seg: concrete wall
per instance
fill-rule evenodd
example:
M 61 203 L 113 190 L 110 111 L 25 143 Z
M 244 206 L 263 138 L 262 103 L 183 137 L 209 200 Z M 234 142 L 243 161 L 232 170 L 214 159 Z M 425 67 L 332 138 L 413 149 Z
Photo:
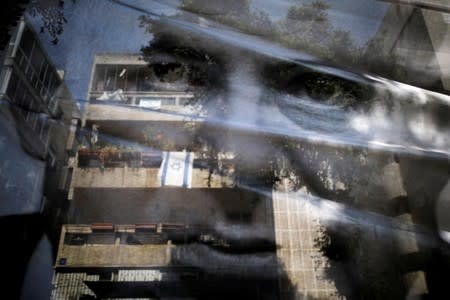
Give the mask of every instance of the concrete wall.
M 111 64 L 116 65 L 114 64 L 136 65 L 142 65 L 144 66 L 148 64 L 143 58 L 141 55 L 135 54 L 97 54 L 95 57 L 94 64 Z
M 162 112 L 136 107 L 128 107 L 100 104 L 89 104 L 86 113 L 85 119 L 93 121 L 98 120 L 122 120 L 145 121 L 178 121 L 182 122 L 197 121 L 201 121 L 201 119 L 176 114 L 177 112 L 183 112 L 184 107 L 175 107 L 172 109 L 173 113 Z M 184 113 L 188 113 L 185 110 Z
M 393 4 L 389 7 L 377 34 L 377 37 L 381 39 L 384 55 L 390 57 L 395 56 L 397 61 L 396 64 L 407 69 L 407 74 L 404 74 L 402 80 L 415 85 L 422 86 L 426 88 L 437 88 L 446 90 L 450 90 L 450 23 L 448 18 L 444 12 L 437 10 L 440 6 L 450 8 L 448 1 L 435 1 L 423 0 L 417 1 L 401 0 L 391 2 L 406 4 L 415 4 L 413 5 L 399 5 Z M 413 6 L 418 4 L 421 5 L 435 5 L 434 9 L 423 9 Z
M 161 188 L 75 188 L 74 193 L 74 198 L 72 202 L 69 222 L 73 224 L 111 223 L 116 224 L 159 223 L 178 223 L 210 226 L 214 228 L 223 224 L 237 223 L 236 217 L 240 215 L 247 215 L 250 220 L 246 225 L 260 226 L 257 230 L 273 230 L 271 203 L 270 195 L 265 196 L 255 193 L 235 188 L 212 189 L 208 188 L 199 188 L 193 189 L 165 187 Z
M 86 245 L 80 246 L 62 245 L 59 250 L 56 263 L 57 268 L 61 266 L 59 263 L 61 258 L 65 258 L 66 262 L 64 266 L 71 267 L 81 267 L 85 266 L 96 267 L 111 267 L 115 266 L 128 267 L 143 267 L 167 265 L 170 261 L 171 245 Z
M 277 253 L 278 258 L 286 270 L 288 282 L 281 281 L 280 288 L 280 292 L 282 297 L 293 294 L 303 295 L 309 298 L 316 299 L 339 299 L 337 289 L 334 282 L 327 278 L 326 271 L 326 266 L 329 265 L 328 258 L 324 256 L 319 247 L 315 244 L 315 240 L 321 237 L 320 228 L 320 218 L 317 214 L 317 211 L 312 204 L 304 200 L 302 194 L 291 193 L 283 191 L 273 190 L 273 207 Z M 294 286 L 295 291 L 289 290 Z

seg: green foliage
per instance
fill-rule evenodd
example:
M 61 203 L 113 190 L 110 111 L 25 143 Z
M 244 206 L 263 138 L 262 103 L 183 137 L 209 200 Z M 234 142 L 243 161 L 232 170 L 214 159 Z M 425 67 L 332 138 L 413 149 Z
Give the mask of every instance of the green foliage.
M 288 11 L 287 18 L 291 20 L 303 21 L 326 22 L 328 21 L 328 15 L 327 10 L 331 7 L 327 3 L 321 0 L 315 0 L 310 3 L 303 3 L 300 7 L 296 6 L 291 6 Z
M 224 83 L 221 76 L 217 76 L 218 70 L 222 69 L 225 62 L 225 56 L 221 47 L 210 47 L 206 40 L 202 40 L 197 36 L 189 32 L 178 30 L 169 23 L 164 20 L 155 20 L 145 17 L 141 17 L 141 26 L 146 27 L 150 27 L 153 37 L 148 46 L 142 47 L 141 51 L 145 60 L 151 62 L 152 57 L 159 55 L 170 58 L 182 65 L 182 69 L 186 72 L 189 84 L 193 87 L 202 87 L 214 91 L 223 87 Z
M 34 17 L 40 16 L 42 23 L 40 30 L 41 33 L 46 33 L 52 38 L 52 42 L 55 46 L 59 41 L 59 36 L 63 33 L 65 24 L 68 23 L 64 15 L 64 0 L 54 1 L 44 1 L 32 0 L 29 5 L 27 9 L 27 13 Z M 75 4 L 77 0 L 70 1 Z
M 210 1 L 204 0 L 183 0 L 180 5 L 180 10 L 183 12 L 189 12 L 199 17 L 203 17 L 229 26 L 236 30 L 257 35 L 261 35 L 265 36 L 274 34 L 275 30 L 275 25 L 271 20 L 268 14 L 262 11 L 250 8 L 250 0 L 231 0 L 227 1 L 215 0 Z
M 290 48 L 299 50 L 336 63 L 346 63 L 356 61 L 362 51 L 355 44 L 350 32 L 334 27 L 329 20 L 328 14 L 329 4 L 321 0 L 315 0 L 309 3 L 305 3 L 300 6 L 292 6 L 288 11 L 286 17 L 278 22 L 278 42 Z
M 321 56 L 328 51 L 326 42 L 330 40 L 333 28 L 329 20 L 327 11 L 328 7 L 323 1 L 313 1 L 315 2 L 304 4 L 301 6 L 293 6 L 289 9 L 285 18 L 278 23 L 281 38 L 280 42 L 287 45 L 291 48 L 297 49 L 308 52 L 312 54 Z
M 208 20 L 215 21 L 229 26 L 237 30 L 253 35 L 263 36 L 268 39 L 292 49 L 296 49 L 333 62 L 354 63 L 358 61 L 363 50 L 357 47 L 349 32 L 334 27 L 329 20 L 328 14 L 329 4 L 322 0 L 317 0 L 297 6 L 292 6 L 282 20 L 274 22 L 267 13 L 251 8 L 248 0 L 221 1 L 217 0 L 182 0 L 180 6 L 180 13 L 178 17 L 184 17 L 189 19 L 203 17 Z M 184 53 L 188 56 L 198 57 L 202 53 L 208 53 L 216 41 L 202 42 L 209 47 L 203 47 L 200 42 L 201 38 L 190 33 L 176 34 L 180 28 L 172 28 L 166 23 L 141 17 L 141 25 L 154 35 L 155 40 L 161 40 L 160 36 L 164 36 L 165 42 L 171 45 L 178 44 L 176 49 L 166 46 L 166 50 L 172 50 L 178 55 Z M 176 37 L 175 41 L 171 41 L 168 35 L 172 35 Z M 159 41 L 152 41 L 152 47 L 156 47 Z M 188 45 L 183 49 L 182 44 Z
M 289 48 L 309 53 L 332 62 L 345 63 L 359 63 L 363 49 L 357 47 L 349 31 L 334 28 L 328 17 L 329 4 L 322 0 L 317 0 L 297 6 L 292 6 L 288 11 L 285 18 L 275 23 L 267 14 L 250 8 L 248 1 L 227 1 L 183 0 L 180 5 L 181 13 L 175 18 L 192 19 L 192 15 L 186 13 L 193 13 L 195 18 L 201 17 L 218 22 L 252 35 L 265 35 L 267 39 L 281 44 Z M 172 25 L 163 18 L 159 20 L 154 20 L 147 17 L 141 17 L 141 25 L 147 28 L 153 35 L 153 39 L 147 47 L 143 47 L 142 51 L 146 59 L 161 53 L 168 54 L 174 57 L 177 62 L 181 62 L 185 67 L 190 85 L 200 88 L 197 93 L 202 99 L 202 93 L 215 93 L 226 90 L 226 79 L 227 63 L 229 56 L 237 53 L 236 49 L 226 44 Z M 359 102 L 364 102 L 371 94 L 369 89 L 337 77 L 313 72 L 294 63 L 282 63 L 278 61 L 273 64 L 266 60 L 262 60 L 261 78 L 266 82 L 267 86 L 293 94 L 305 92 L 310 96 L 318 100 L 324 101 L 336 99 L 345 99 L 343 106 L 353 106 Z
M 179 7 L 182 10 L 188 11 L 196 14 L 214 17 L 228 15 L 235 15 L 248 14 L 250 10 L 249 1 L 247 0 L 229 0 L 225 1 L 221 0 L 182 0 Z

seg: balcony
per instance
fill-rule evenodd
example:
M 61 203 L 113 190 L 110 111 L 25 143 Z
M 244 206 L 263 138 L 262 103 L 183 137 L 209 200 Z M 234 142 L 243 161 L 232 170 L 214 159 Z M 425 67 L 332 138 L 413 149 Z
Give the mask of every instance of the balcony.
M 158 174 L 162 161 L 162 152 L 158 151 L 150 152 L 129 151 L 111 150 L 113 151 L 80 149 L 78 153 L 78 168 L 75 169 L 72 184 L 73 188 L 153 188 L 161 186 Z M 195 154 L 193 163 L 191 188 L 217 188 L 232 187 L 235 185 L 234 174 L 234 163 L 233 159 L 228 159 L 224 157 L 220 159 L 211 161 L 200 154 Z
M 102 245 L 85 245 L 81 246 L 65 245 L 61 247 L 58 256 L 57 264 L 61 267 L 112 267 L 116 266 L 125 267 L 141 267 L 164 266 L 170 264 L 170 248 L 173 246 L 167 245 Z
M 105 223 L 98 223 L 90 225 L 63 225 L 57 259 L 57 267 L 139 267 L 168 266 L 171 261 L 171 252 L 175 244 L 183 244 L 194 236 L 199 231 L 193 227 L 182 224 L 150 224 L 116 225 Z

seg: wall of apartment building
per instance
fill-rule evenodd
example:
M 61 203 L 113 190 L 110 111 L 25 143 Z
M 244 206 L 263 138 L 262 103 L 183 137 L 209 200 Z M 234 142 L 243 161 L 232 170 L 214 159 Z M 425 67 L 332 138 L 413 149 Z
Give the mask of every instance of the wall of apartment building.
M 382 61 L 384 59 L 391 60 L 395 60 L 396 70 L 399 70 L 393 79 L 411 84 L 428 89 L 434 90 L 445 93 L 450 92 L 450 74 L 448 70 L 450 58 L 448 50 L 450 43 L 450 23 L 447 13 L 436 9 L 432 7 L 422 8 L 415 6 L 416 2 L 432 2 L 439 4 L 435 1 L 399 1 L 402 5 L 396 4 L 390 5 L 375 37 L 380 45 L 383 53 L 367 53 L 368 56 L 374 56 L 379 57 L 383 55 L 379 63 L 387 63 Z M 393 66 L 390 62 L 389 67 Z
M 19 198 L 28 198 L 17 203 L 37 202 L 41 205 L 40 200 L 30 200 L 43 197 L 45 206 L 45 198 L 62 196 L 59 192 L 61 171 L 66 164 L 68 157 L 66 141 L 73 131 L 71 127 L 73 118 L 80 118 L 76 105 L 71 104 L 72 98 L 68 90 L 41 44 L 36 34 L 23 18 L 16 28 L 10 42 L 5 50 L 0 75 L 1 116 L 4 123 L 10 128 L 11 134 L 4 137 L 4 143 L 9 143 L 8 147 L 15 147 L 21 150 L 14 153 L 8 153 L 3 156 L 7 158 L 2 167 L 2 171 L 5 175 L 3 188 L 10 190 L 11 178 L 7 178 L 7 170 L 10 170 L 10 175 L 18 173 L 14 170 L 24 163 L 28 162 L 26 167 L 21 168 L 22 176 L 12 184 L 18 188 L 16 192 Z M 33 182 L 39 185 L 27 184 L 27 178 L 37 172 L 40 176 L 34 175 Z M 34 185 L 34 189 L 27 197 L 22 197 L 29 189 Z M 37 207 L 37 213 L 43 207 Z M 66 105 L 60 106 L 63 101 Z M 21 154 L 22 158 L 16 157 Z M 39 165 L 38 169 L 34 168 Z

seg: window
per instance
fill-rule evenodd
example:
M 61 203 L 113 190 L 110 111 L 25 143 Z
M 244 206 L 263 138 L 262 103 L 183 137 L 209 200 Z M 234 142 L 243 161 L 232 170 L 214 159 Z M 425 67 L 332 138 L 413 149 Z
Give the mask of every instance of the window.
M 37 88 L 39 84 L 38 80 L 37 73 L 35 73 L 31 68 L 28 70 L 32 70 L 28 73 L 29 75 L 29 81 L 32 87 L 36 89 L 37 89 Z
M 35 39 L 31 31 L 27 28 L 26 28 L 23 33 L 21 41 L 19 46 L 25 55 L 25 56 L 30 57 L 31 54 L 34 47 L 35 41 Z
M 94 80 L 92 88 L 95 91 L 104 91 L 105 85 L 104 86 L 105 80 L 105 76 L 106 66 L 104 65 L 97 65 L 94 74 Z
M 81 245 L 85 244 L 88 238 L 88 236 L 87 234 L 75 233 L 66 233 L 64 237 L 64 244 L 67 245 Z
M 139 68 L 135 66 L 127 66 L 127 81 L 126 90 L 129 91 L 137 91 L 138 87 L 138 80 Z
M 39 46 L 35 45 L 34 51 L 33 51 L 30 62 L 32 66 L 35 73 L 36 73 L 35 76 L 40 72 L 42 66 L 44 65 L 45 61 L 45 57 L 41 50 Z
M 192 98 L 180 98 L 179 101 L 179 105 L 184 106 L 182 105 L 187 105 L 194 99 Z
M 51 69 L 49 69 L 45 78 L 44 83 L 45 96 L 49 96 L 50 95 L 48 90 L 49 86 L 54 79 L 54 75 Z
M 12 73 L 10 78 L 6 93 L 7 95 L 11 100 L 12 101 L 16 100 L 14 99 L 18 84 L 19 84 L 19 80 L 16 74 L 14 73 Z
M 126 66 L 122 66 L 118 65 L 116 69 L 117 73 L 116 77 L 117 79 L 115 90 L 119 89 L 126 90 L 127 84 L 127 78 L 128 74 Z
M 52 70 L 50 74 L 50 77 L 49 82 L 47 86 L 47 93 L 48 91 L 47 97 L 52 97 L 60 83 L 60 82 L 55 71 Z
M 36 134 L 40 136 L 42 135 L 42 131 L 44 126 L 45 120 L 42 116 L 39 116 L 36 123 L 35 130 Z
M 43 82 L 44 82 L 45 76 L 47 72 L 47 70 L 49 67 L 50 66 L 46 63 L 45 62 L 40 70 L 39 75 L 39 80 Z
M 43 128 L 40 136 L 43 141 L 47 141 L 49 137 L 50 129 L 50 123 L 48 119 L 46 117 L 44 120 Z
M 21 106 L 25 106 L 26 104 L 27 94 L 25 85 L 21 82 L 19 82 L 17 88 L 14 99 L 14 101 L 17 105 Z
M 115 242 L 115 236 L 113 233 L 107 232 L 93 232 L 87 236 L 87 243 L 90 244 L 108 244 L 113 245 Z
M 139 104 L 140 107 L 150 108 L 153 109 L 157 109 L 161 108 L 162 102 L 162 101 L 158 99 L 146 98 L 141 98 Z
M 234 212 L 226 212 L 226 216 L 229 221 L 233 223 L 251 223 L 252 217 L 251 213 L 241 212 L 236 212 L 232 211 Z
M 139 69 L 138 78 L 138 91 L 148 91 L 152 89 L 152 85 L 151 82 L 152 78 L 152 74 L 151 70 L 147 67 L 143 67 Z
M 147 66 L 125 65 L 100 65 L 95 66 L 94 76 L 92 86 L 92 91 L 114 91 L 118 89 L 121 89 L 125 91 L 148 91 L 152 89 L 151 83 L 153 75 L 151 70 Z
M 115 66 L 109 66 L 106 68 L 105 75 L 105 83 L 104 90 L 107 91 L 112 91 L 116 90 L 116 72 L 117 67 Z
M 18 50 L 15 58 L 16 63 L 19 65 L 19 67 L 23 68 L 26 64 L 26 60 L 24 56 L 22 51 L 19 48 L 19 52 Z
M 161 104 L 164 105 L 176 105 L 176 98 L 165 98 L 161 100 Z

